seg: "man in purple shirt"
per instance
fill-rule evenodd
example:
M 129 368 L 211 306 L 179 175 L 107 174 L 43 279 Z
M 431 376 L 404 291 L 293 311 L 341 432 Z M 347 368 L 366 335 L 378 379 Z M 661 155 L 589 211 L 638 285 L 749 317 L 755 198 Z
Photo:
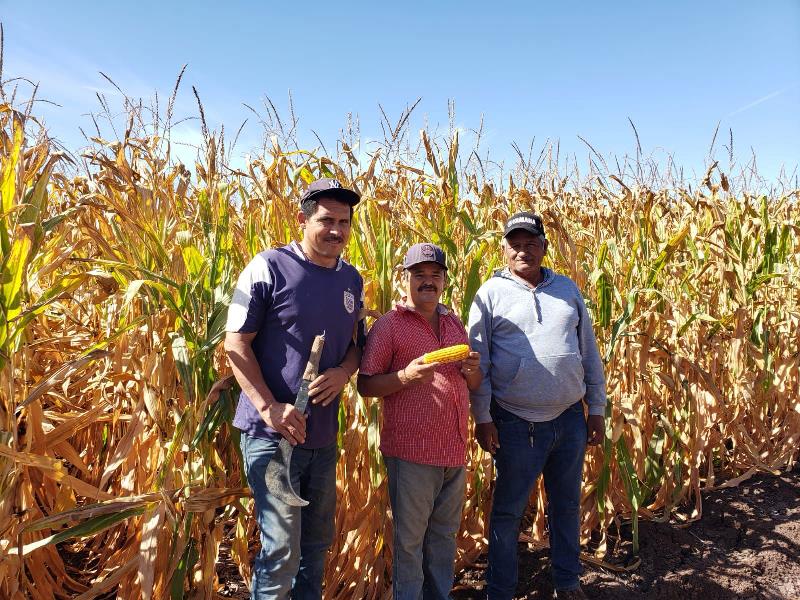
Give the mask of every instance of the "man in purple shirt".
M 339 257 L 349 239 L 353 206 L 361 199 L 356 192 L 342 187 L 336 179 L 321 179 L 313 182 L 302 196 L 298 219 L 303 232 L 302 242 L 260 252 L 241 273 L 229 310 L 225 346 L 232 369 L 242 389 L 233 424 L 241 430 L 241 445 L 247 477 L 255 502 L 255 510 L 261 533 L 262 548 L 254 563 L 251 597 L 255 599 L 321 599 L 325 555 L 333 540 L 336 496 L 335 471 L 337 456 L 338 405 L 340 392 L 358 368 L 364 336 L 361 315 L 363 283 L 357 270 Z M 290 506 L 268 493 L 265 482 L 266 468 L 282 436 L 294 446 L 290 475 L 294 489 L 310 504 L 304 508 Z M 314 337 L 325 332 L 325 340 L 317 379 L 308 387 L 311 401 L 305 415 L 293 408 Z

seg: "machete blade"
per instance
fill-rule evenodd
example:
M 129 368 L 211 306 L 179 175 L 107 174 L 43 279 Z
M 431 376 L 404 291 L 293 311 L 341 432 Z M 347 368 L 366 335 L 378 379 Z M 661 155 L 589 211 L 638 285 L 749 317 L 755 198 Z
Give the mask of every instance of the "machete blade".
M 265 479 L 267 488 L 270 494 L 289 505 L 301 507 L 309 504 L 309 502 L 300 497 L 293 488 L 291 481 L 291 459 L 293 447 L 286 438 L 282 438 L 267 467 Z M 324 333 L 315 338 L 307 366 L 294 405 L 298 412 L 304 413 L 309 399 L 308 389 L 311 382 L 316 378 L 323 345 L 325 337 Z
M 309 504 L 309 502 L 300 497 L 295 491 L 291 482 L 291 458 L 293 446 L 286 439 L 282 439 L 267 467 L 266 474 L 266 485 L 270 494 L 289 505 L 301 507 Z

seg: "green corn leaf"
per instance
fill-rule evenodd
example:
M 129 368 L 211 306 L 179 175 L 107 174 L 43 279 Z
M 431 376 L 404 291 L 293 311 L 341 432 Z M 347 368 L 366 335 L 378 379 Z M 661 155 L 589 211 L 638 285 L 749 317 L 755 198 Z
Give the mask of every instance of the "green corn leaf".
M 75 537 L 80 537 L 91 536 L 107 529 L 120 522 L 128 519 L 132 517 L 142 515 L 146 508 L 142 506 L 128 509 L 112 514 L 105 514 L 87 519 L 79 524 L 26 545 L 23 548 L 23 555 L 27 555 L 29 552 L 47 545 L 59 543 Z

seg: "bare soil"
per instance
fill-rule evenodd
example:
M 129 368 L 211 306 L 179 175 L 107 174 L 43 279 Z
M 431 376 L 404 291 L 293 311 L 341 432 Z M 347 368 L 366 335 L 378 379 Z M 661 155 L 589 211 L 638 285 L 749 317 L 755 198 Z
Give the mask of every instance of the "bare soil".
M 586 564 L 582 584 L 591 599 L 649 600 L 686 599 L 715 600 L 719 599 L 800 600 L 800 467 L 782 475 L 758 474 L 734 488 L 718 489 L 703 495 L 703 519 L 689 524 L 640 522 L 640 565 L 634 571 L 621 573 Z M 528 544 L 520 543 L 520 575 L 515 599 L 551 598 L 553 593 L 546 550 L 530 550 Z M 484 599 L 485 556 L 481 556 L 473 567 L 466 569 L 457 575 L 453 595 L 454 600 Z M 219 592 L 222 597 L 241 599 L 250 597 L 223 543 L 217 570 L 223 589 Z M 630 531 L 623 529 L 621 539 L 606 558 L 608 563 L 622 564 L 630 560 Z
M 243 581 L 236 565 L 231 557 L 230 550 L 230 543 L 226 537 L 221 544 L 216 569 L 217 575 L 222 586 L 222 589 L 218 591 L 219 596 L 226 598 L 231 598 L 237 600 L 246 600 L 250 598 L 248 586 Z M 249 553 L 253 558 L 257 552 L 257 548 L 249 548 Z M 261 544 L 256 544 L 259 548 Z
M 703 495 L 703 519 L 689 524 L 640 522 L 640 565 L 632 572 L 619 573 L 586 564 L 582 582 L 585 593 L 592 599 L 633 599 L 642 600 L 691 599 L 714 600 L 721 599 L 800 600 L 800 468 L 780 476 L 758 474 L 734 488 L 718 489 Z M 515 599 L 551 598 L 553 593 L 546 550 L 530 551 L 527 544 L 520 544 L 520 577 Z M 454 600 L 484 599 L 485 555 L 474 567 L 463 571 L 457 578 Z M 629 559 L 630 542 L 617 545 L 607 562 L 622 564 Z M 630 539 L 630 533 L 623 530 L 623 539 Z

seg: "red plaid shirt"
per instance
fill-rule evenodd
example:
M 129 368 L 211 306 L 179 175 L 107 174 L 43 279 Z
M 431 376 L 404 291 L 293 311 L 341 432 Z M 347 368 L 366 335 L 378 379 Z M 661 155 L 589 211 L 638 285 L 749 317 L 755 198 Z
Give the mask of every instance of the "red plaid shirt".
M 384 455 L 417 463 L 447 467 L 463 466 L 465 461 L 468 432 L 469 394 L 465 379 L 460 371 L 460 362 L 444 364 L 436 369 L 432 382 L 408 387 L 384 398 L 380 449 Z M 443 305 L 439 306 L 440 342 L 427 320 L 413 309 L 399 302 L 395 308 L 378 319 L 369 332 L 359 372 L 364 375 L 384 374 L 401 370 L 413 360 L 425 353 L 452 345 L 469 343 L 465 329 L 458 317 Z

